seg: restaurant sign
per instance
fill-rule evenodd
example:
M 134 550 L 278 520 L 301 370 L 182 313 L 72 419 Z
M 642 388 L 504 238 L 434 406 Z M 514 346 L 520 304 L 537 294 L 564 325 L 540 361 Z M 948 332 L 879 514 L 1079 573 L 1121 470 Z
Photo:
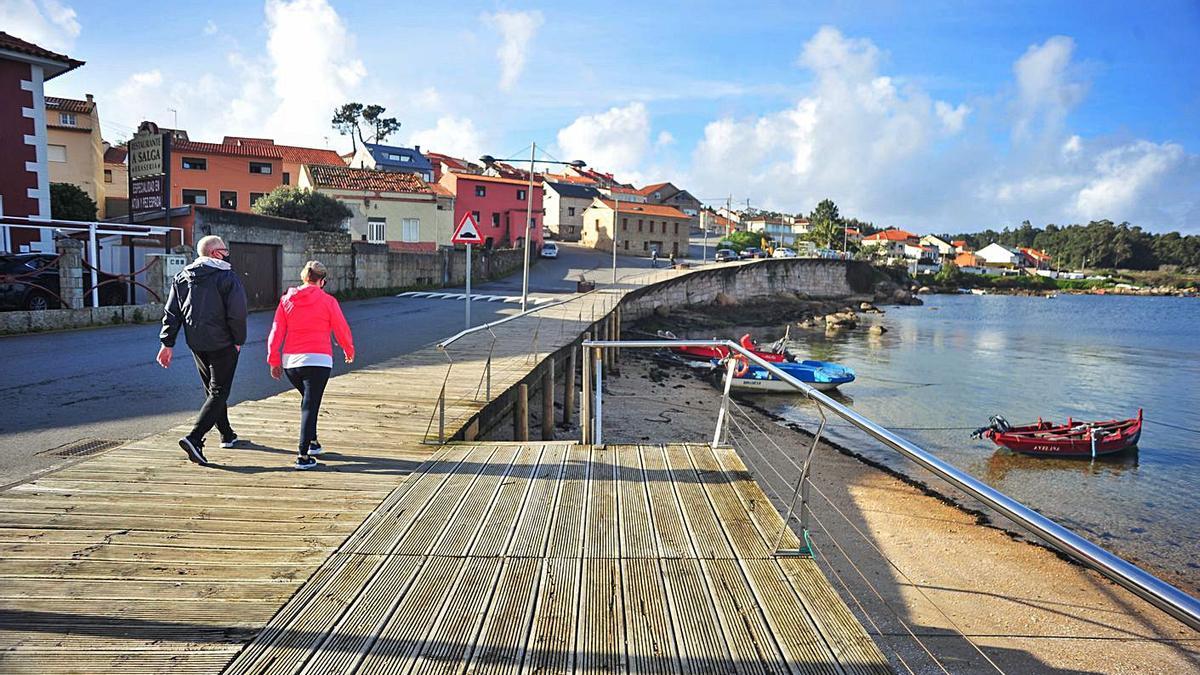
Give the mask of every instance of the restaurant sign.
M 138 132 L 129 142 L 129 169 L 131 178 L 135 179 L 165 174 L 168 160 L 168 134 L 160 133 L 156 125 L 149 123 L 143 123 Z

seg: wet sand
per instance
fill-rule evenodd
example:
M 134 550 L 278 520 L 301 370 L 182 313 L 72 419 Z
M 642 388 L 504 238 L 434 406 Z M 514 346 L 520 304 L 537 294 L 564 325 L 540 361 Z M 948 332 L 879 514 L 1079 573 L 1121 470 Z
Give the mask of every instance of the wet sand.
M 988 516 L 939 496 L 936 485 L 925 487 L 859 460 L 850 450 L 821 442 L 813 458 L 810 532 L 817 558 L 830 581 L 888 655 L 896 672 L 980 672 L 1200 673 L 1200 635 L 1097 574 L 986 522 Z M 721 393 L 709 382 L 685 369 L 626 351 L 621 357 L 621 374 L 609 377 L 604 404 L 604 435 L 607 442 L 709 442 L 712 436 Z M 812 436 L 758 411 L 750 398 L 734 405 L 729 439 L 778 509 L 784 513 Z

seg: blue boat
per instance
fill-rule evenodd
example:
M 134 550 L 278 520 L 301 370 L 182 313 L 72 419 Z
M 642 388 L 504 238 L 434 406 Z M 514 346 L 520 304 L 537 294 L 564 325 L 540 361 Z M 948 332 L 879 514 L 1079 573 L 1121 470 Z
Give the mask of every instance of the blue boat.
M 815 360 L 802 361 L 773 364 L 786 373 L 820 391 L 829 391 L 855 380 L 854 370 L 840 364 Z M 731 389 L 750 392 L 771 393 L 798 393 L 794 387 L 770 374 L 766 369 L 751 363 L 741 374 L 734 377 L 731 383 Z

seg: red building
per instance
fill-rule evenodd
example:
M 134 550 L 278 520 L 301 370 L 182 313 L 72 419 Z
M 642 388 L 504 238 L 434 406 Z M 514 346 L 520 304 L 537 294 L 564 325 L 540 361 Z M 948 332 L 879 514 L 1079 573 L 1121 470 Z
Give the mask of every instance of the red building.
M 503 248 L 522 246 L 525 233 L 524 224 L 528 206 L 527 200 L 529 185 L 528 181 L 474 174 L 448 172 L 442 175 L 440 184 L 455 195 L 455 226 L 468 213 L 472 213 L 477 221 L 486 246 Z M 540 245 L 542 240 L 543 206 L 543 186 L 535 181 L 532 198 L 532 214 L 530 226 L 531 244 Z
M 45 49 L 0 31 L 0 216 L 50 219 L 49 174 L 47 163 L 47 141 L 44 82 L 83 65 L 84 62 Z M 40 228 L 0 228 L 0 251 L 18 252 L 24 250 L 54 251 L 52 231 Z

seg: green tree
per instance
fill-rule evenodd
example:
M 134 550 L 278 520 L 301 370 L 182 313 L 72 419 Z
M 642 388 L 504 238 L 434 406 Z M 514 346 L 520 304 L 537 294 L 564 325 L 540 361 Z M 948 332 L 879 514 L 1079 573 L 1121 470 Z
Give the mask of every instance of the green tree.
M 50 200 L 51 216 L 56 219 L 80 221 L 95 221 L 97 214 L 97 205 L 83 190 L 73 184 L 63 183 L 51 183 L 50 188 Z
M 358 140 L 362 140 L 360 123 L 363 117 L 364 104 L 355 102 L 349 102 L 335 109 L 331 122 L 332 127 L 342 135 L 347 135 L 351 137 L 353 147 L 356 153 Z
M 721 247 L 727 247 L 739 252 L 749 247 L 756 247 L 761 248 L 763 245 L 763 237 L 760 233 L 745 231 L 735 231 L 720 242 Z
M 844 225 L 835 203 L 829 199 L 823 199 L 809 216 L 810 226 L 809 237 L 819 245 L 828 248 L 841 248 L 844 240 Z
M 381 117 L 386 110 L 383 106 L 372 104 L 364 107 L 361 114 L 362 120 L 373 131 L 372 142 L 379 143 L 385 141 L 388 136 L 399 130 L 401 124 L 395 117 Z
M 265 215 L 304 220 L 316 230 L 333 232 L 343 231 L 343 223 L 354 214 L 343 202 L 323 194 L 295 187 L 281 186 L 256 201 L 252 208 L 253 212 Z
M 962 282 L 963 274 L 955 263 L 949 261 L 944 263 L 941 269 L 935 276 L 935 280 L 940 286 L 947 287 L 958 287 Z

